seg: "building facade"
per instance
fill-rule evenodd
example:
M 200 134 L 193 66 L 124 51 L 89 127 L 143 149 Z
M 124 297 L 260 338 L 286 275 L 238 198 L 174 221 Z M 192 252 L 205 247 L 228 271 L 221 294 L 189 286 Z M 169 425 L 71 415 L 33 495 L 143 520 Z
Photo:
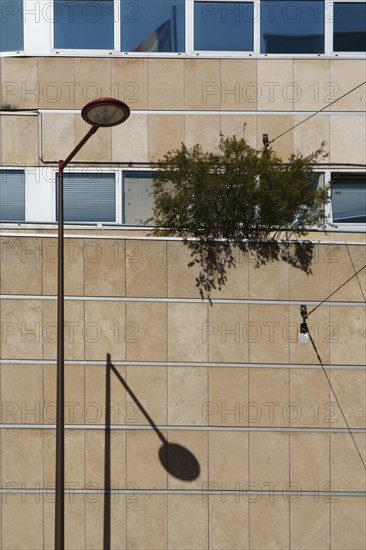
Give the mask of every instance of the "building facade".
M 0 317 L 1 462 L 0 547 L 7 550 L 53 548 L 54 525 L 57 244 L 57 162 L 67 156 L 89 128 L 79 115 L 83 105 L 98 97 L 116 97 L 131 106 L 131 116 L 121 127 L 100 129 L 78 154 L 65 172 L 66 506 L 66 549 L 256 549 L 363 549 L 366 541 L 366 347 L 365 342 L 366 114 L 366 3 L 310 0 L 286 1 L 211 2 L 187 0 L 96 0 L 5 0 L 0 2 Z M 190 252 L 179 239 L 153 237 L 145 221 L 152 214 L 151 192 L 155 161 L 184 142 L 189 147 L 199 142 L 205 150 L 215 150 L 221 136 L 245 136 L 251 146 L 261 149 L 265 133 L 283 159 L 295 152 L 310 153 L 324 141 L 328 157 L 316 167 L 320 186 L 331 183 L 327 233 L 311 227 L 308 237 L 315 246 L 310 276 L 281 260 L 257 267 L 252 256 L 238 253 L 224 288 L 202 301 L 195 283 L 197 269 L 188 267 Z M 300 305 L 308 307 L 308 323 L 315 346 L 299 343 Z M 171 456 L 167 466 L 163 451 L 179 444 L 191 454 Z

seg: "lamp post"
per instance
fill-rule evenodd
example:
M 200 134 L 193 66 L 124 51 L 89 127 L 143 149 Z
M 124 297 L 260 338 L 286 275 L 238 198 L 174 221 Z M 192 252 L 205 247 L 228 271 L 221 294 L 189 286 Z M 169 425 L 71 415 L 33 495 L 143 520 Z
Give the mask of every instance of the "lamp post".
M 66 159 L 58 161 L 58 282 L 57 305 L 57 354 L 56 409 L 56 487 L 55 510 L 55 550 L 64 550 L 64 452 L 65 448 L 64 435 L 64 316 L 64 228 L 63 177 L 64 169 L 99 127 L 111 127 L 123 123 L 130 115 L 130 108 L 121 101 L 111 98 L 100 98 L 92 101 L 83 107 L 81 115 L 86 122 L 92 126 L 84 137 L 76 146 Z

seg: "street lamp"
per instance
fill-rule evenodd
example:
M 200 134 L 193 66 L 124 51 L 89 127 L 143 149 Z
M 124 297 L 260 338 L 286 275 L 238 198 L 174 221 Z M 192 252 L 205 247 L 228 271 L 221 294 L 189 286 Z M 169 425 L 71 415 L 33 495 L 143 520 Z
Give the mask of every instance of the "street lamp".
M 123 123 L 130 115 L 130 108 L 121 101 L 111 98 L 100 98 L 90 102 L 84 106 L 81 112 L 82 118 L 92 127 L 65 160 L 59 160 L 58 165 L 58 282 L 57 305 L 57 378 L 56 401 L 56 487 L 55 510 L 55 550 L 64 550 L 64 452 L 65 448 L 64 439 L 64 226 L 63 179 L 64 169 L 99 127 L 111 127 Z

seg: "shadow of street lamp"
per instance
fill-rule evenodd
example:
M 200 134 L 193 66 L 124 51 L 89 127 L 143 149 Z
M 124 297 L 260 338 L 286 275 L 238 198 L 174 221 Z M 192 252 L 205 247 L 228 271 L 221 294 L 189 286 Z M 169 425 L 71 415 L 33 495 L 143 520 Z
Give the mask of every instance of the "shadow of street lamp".
M 82 118 L 92 127 L 84 137 L 64 160 L 59 160 L 58 165 L 58 264 L 57 319 L 57 371 L 56 408 L 57 412 L 56 421 L 56 487 L 55 510 L 55 550 L 64 550 L 65 531 L 64 518 L 64 482 L 65 478 L 64 469 L 65 440 L 64 435 L 64 317 L 64 202 L 63 181 L 64 169 L 96 131 L 101 127 L 111 127 L 123 123 L 130 115 L 130 109 L 125 103 L 113 98 L 100 98 L 90 102 L 84 106 L 81 112 Z

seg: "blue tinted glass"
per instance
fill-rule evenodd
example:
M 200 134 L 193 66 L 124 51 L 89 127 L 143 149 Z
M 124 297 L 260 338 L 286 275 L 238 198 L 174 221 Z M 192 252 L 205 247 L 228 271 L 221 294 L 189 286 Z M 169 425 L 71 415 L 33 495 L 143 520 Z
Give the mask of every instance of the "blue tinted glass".
M 24 49 L 23 41 L 23 0 L 0 0 L 0 51 L 19 51 Z
M 261 20 L 261 53 L 324 53 L 324 1 L 312 0 L 282 1 L 274 0 L 262 1 L 260 14 Z
M 366 177 L 358 179 L 358 181 L 351 177 L 342 176 L 332 183 L 332 200 L 333 222 L 344 223 L 366 223 Z
M 54 47 L 62 49 L 108 49 L 110 50 L 114 48 L 114 0 L 55 0 L 54 5 Z
M 253 2 L 201 2 L 197 1 L 194 7 L 194 49 L 199 50 L 224 51 L 244 51 L 253 50 Z
M 183 52 L 185 49 L 185 19 L 184 15 L 185 11 L 184 0 L 141 0 L 133 1 L 122 0 L 121 27 L 122 51 L 131 52 Z
M 350 51 L 352 52 L 366 51 L 366 3 L 344 2 L 334 4 L 334 36 L 333 51 Z

